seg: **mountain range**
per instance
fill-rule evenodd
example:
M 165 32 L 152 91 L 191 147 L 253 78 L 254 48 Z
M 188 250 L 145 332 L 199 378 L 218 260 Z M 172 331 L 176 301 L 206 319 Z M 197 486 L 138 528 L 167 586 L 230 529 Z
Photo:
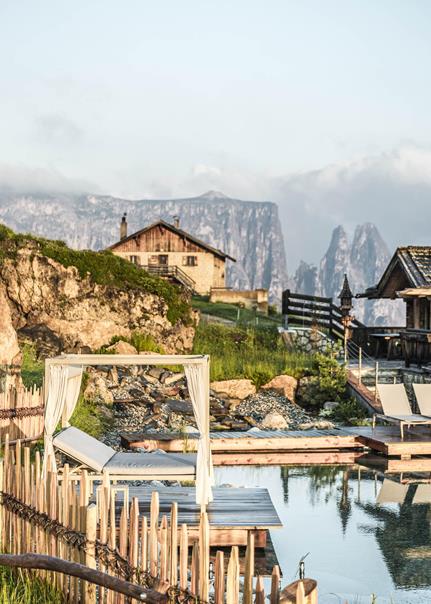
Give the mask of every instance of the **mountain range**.
M 338 303 L 338 296 L 341 290 L 344 274 L 348 275 L 349 283 L 354 294 L 363 292 L 366 288 L 378 282 L 384 271 L 391 257 L 390 253 L 376 226 L 370 223 L 365 223 L 356 227 L 351 242 L 345 230 L 341 225 L 334 229 L 329 246 L 318 266 L 306 263 L 302 261 L 290 281 L 290 289 L 307 294 L 334 298 L 335 303 Z M 402 300 L 394 301 L 379 300 L 371 301 L 361 299 L 354 301 L 353 315 L 359 320 L 369 325 L 390 325 L 403 326 L 405 319 L 404 303 Z
M 278 206 L 271 202 L 252 202 L 233 199 L 215 191 L 210 191 L 198 197 L 168 200 L 146 200 L 132 201 L 104 195 L 81 195 L 67 194 L 45 195 L 23 195 L 0 193 L 0 220 L 16 231 L 27 232 L 55 239 L 61 239 L 73 248 L 103 249 L 119 239 L 119 226 L 122 214 L 126 211 L 130 234 L 161 218 L 171 223 L 174 216 L 179 216 L 181 228 L 236 259 L 236 263 L 228 262 L 227 273 L 227 285 L 236 288 L 269 288 L 271 302 L 279 302 L 283 290 L 287 285 L 287 272 L 284 242 L 278 214 Z

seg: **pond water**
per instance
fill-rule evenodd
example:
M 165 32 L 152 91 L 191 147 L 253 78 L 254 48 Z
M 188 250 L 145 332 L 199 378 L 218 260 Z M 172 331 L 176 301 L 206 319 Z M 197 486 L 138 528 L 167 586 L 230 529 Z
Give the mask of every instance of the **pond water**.
M 418 604 L 431 603 L 431 504 L 418 504 L 417 485 L 400 486 L 395 482 L 385 483 L 391 493 L 382 497 L 382 479 L 377 479 L 373 473 L 362 470 L 360 481 L 356 469 L 347 467 L 321 466 L 294 467 L 290 466 L 216 467 L 216 483 L 250 487 L 255 486 L 267 487 L 284 527 L 271 532 L 274 547 L 283 573 L 283 586 L 294 580 L 299 561 L 306 553 L 306 575 L 318 580 L 320 604 L 361 604 L 370 603 L 372 593 L 377 596 L 377 604 Z M 430 487 L 425 487 L 421 500 L 427 500 L 426 489 L 430 494 Z M 379 498 L 403 503 L 378 503 Z

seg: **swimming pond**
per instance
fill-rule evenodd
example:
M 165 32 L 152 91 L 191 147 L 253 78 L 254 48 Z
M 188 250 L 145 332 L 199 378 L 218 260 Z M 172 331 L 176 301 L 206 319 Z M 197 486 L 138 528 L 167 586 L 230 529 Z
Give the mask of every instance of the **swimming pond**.
M 234 467 L 216 467 L 216 485 L 228 484 L 247 487 L 258 486 L 268 488 L 283 525 L 282 529 L 272 531 L 271 536 L 283 574 L 283 586 L 295 580 L 299 561 L 306 553 L 306 574 L 319 582 L 319 604 L 361 604 L 370 603 L 372 594 L 377 595 L 377 604 L 422 604 L 431 602 L 431 495 L 430 485 L 401 485 L 397 476 L 384 480 L 370 471 L 362 470 L 359 480 L 357 468 L 334 466 L 238 466 Z

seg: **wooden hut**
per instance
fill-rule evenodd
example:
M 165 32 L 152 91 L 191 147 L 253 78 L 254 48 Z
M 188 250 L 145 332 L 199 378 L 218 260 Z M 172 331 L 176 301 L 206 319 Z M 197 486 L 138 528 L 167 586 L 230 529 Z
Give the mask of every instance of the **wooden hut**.
M 372 299 L 393 299 L 402 298 L 406 303 L 406 329 L 401 331 L 400 336 L 404 356 L 407 366 L 412 362 L 421 363 L 431 361 L 431 246 L 406 246 L 397 249 L 378 283 L 357 296 Z

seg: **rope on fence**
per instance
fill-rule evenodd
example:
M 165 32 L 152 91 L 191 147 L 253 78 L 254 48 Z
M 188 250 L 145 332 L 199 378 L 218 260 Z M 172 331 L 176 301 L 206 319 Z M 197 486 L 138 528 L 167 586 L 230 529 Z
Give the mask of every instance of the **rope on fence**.
M 11 419 L 27 417 L 36 416 L 40 416 L 44 414 L 44 406 L 39 406 L 37 407 L 27 407 L 4 409 L 0 409 L 0 419 Z
M 45 531 L 60 539 L 66 544 L 76 548 L 84 552 L 95 549 L 98 560 L 107 568 L 119 574 L 126 580 L 134 579 L 139 582 L 140 586 L 146 589 L 154 590 L 160 593 L 167 593 L 170 602 L 181 602 L 181 604 L 189 604 L 199 602 L 204 603 L 201 599 L 192 594 L 188 590 L 180 589 L 167 583 L 161 583 L 157 577 L 153 577 L 149 572 L 132 566 L 115 550 L 98 540 L 90 543 L 84 533 L 73 530 L 54 520 L 45 513 L 38 512 L 35 508 L 24 503 L 11 494 L 0 492 L 3 507 L 23 519 L 38 526 Z

